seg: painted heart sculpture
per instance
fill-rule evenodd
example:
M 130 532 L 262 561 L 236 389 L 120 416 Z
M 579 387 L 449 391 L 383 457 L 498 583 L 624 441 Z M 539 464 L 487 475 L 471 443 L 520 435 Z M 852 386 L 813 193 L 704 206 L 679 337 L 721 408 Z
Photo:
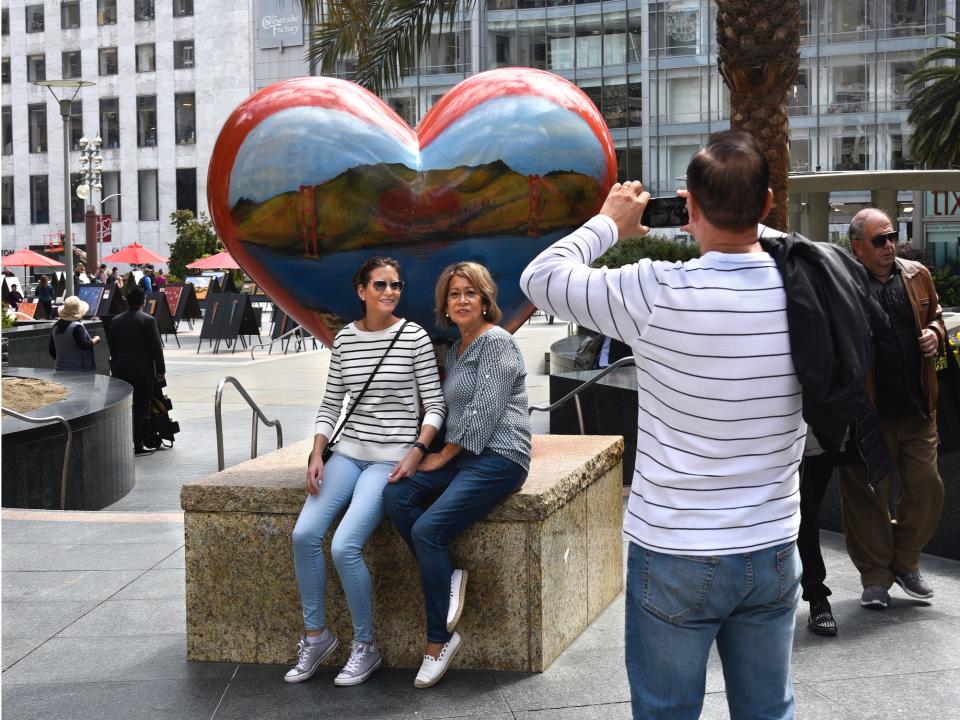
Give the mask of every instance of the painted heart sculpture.
M 228 118 L 213 150 L 208 179 L 208 203 L 216 230 L 240 265 L 286 312 L 329 345 L 340 326 L 358 317 L 358 299 L 350 281 L 357 266 L 375 254 L 399 259 L 406 284 L 398 313 L 426 328 L 438 340 L 451 332 L 434 327 L 434 284 L 442 268 L 453 261 L 474 260 L 488 266 L 497 283 L 504 327 L 514 332 L 533 311 L 517 287 L 521 271 L 534 256 L 597 212 L 617 173 L 612 140 L 598 109 L 577 86 L 555 75 L 534 69 L 508 68 L 476 74 L 455 87 L 430 109 L 415 132 L 377 96 L 350 82 L 321 76 L 277 82 L 248 98 Z

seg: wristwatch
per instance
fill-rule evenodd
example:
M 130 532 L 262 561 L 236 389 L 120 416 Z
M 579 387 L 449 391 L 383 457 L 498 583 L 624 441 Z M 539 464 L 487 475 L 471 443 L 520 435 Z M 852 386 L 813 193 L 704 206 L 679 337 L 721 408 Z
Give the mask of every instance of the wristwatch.
M 428 448 L 421 442 L 418 441 L 413 444 L 413 448 L 419 448 L 422 452 L 423 456 L 426 456 L 430 452 Z

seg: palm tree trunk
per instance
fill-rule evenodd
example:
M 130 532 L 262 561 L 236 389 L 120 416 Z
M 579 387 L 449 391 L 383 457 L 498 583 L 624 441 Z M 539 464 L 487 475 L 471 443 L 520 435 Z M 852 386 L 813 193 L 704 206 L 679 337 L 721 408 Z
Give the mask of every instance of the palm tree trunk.
M 787 94 L 795 78 L 799 62 L 799 0 L 778 0 L 774 2 L 758 2 L 754 0 L 717 0 L 718 69 L 731 93 L 731 126 L 748 132 L 756 138 L 770 165 L 773 206 L 766 221 L 769 226 L 786 231 L 788 226 L 789 126 L 787 108 Z

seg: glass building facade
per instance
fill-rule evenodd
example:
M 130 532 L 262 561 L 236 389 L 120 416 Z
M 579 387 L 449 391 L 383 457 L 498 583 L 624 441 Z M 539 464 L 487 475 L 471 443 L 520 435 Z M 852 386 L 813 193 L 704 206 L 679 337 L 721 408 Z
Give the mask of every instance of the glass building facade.
M 616 147 L 620 178 L 639 178 L 656 194 L 668 194 L 681 185 L 687 162 L 709 133 L 729 127 L 729 94 L 718 73 L 716 63 L 716 5 L 708 0 L 622 0 L 595 2 L 576 0 L 479 0 L 469 16 L 451 26 L 434 27 L 434 38 L 418 69 L 385 95 L 390 104 L 413 125 L 444 93 L 469 74 L 499 67 L 526 66 L 545 69 L 574 81 L 593 100 L 605 118 Z M 905 82 L 920 56 L 934 45 L 933 35 L 953 29 L 957 0 L 801 0 L 801 65 L 789 98 L 792 170 L 817 171 L 907 169 L 915 167 L 907 149 L 910 133 Z M 856 192 L 840 200 L 857 201 Z

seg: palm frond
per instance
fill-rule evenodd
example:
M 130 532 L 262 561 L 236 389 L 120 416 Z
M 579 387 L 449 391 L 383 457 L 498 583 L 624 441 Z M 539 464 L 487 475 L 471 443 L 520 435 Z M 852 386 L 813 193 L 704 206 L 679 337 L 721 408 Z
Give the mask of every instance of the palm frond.
M 950 167 L 960 163 L 960 33 L 952 32 L 938 36 L 952 44 L 934 48 L 919 59 L 916 68 L 905 81 L 905 86 L 910 93 L 908 122 L 913 128 L 909 149 L 914 159 L 931 167 Z
M 356 67 L 352 80 L 378 94 L 398 84 L 405 73 L 415 67 L 421 54 L 428 47 L 435 22 L 442 27 L 445 20 L 452 29 L 456 19 L 471 8 L 476 0 L 328 0 L 324 3 L 314 0 L 299 0 L 305 13 L 312 8 L 322 6 L 324 11 L 317 28 L 311 36 L 307 58 L 319 64 L 323 72 L 333 72 L 338 60 L 355 59 Z

